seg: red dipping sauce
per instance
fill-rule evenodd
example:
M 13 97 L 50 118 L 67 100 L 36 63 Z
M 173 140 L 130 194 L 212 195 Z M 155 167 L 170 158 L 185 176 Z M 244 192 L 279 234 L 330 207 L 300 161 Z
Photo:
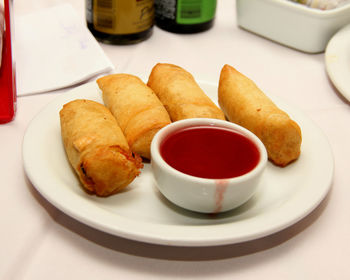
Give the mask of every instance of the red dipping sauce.
M 160 152 L 162 157 L 170 166 L 183 173 L 197 177 L 213 179 L 222 179 L 240 176 L 250 171 L 258 164 L 260 157 L 259 150 L 253 142 L 245 136 L 240 133 L 228 128 L 206 125 L 200 125 L 198 126 L 186 127 L 175 131 L 167 136 L 162 142 L 160 146 Z

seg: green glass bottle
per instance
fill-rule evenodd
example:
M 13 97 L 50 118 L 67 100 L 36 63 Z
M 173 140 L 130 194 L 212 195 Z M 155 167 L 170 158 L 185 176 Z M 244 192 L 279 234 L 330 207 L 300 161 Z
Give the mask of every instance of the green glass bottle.
M 204 31 L 210 29 L 213 25 L 215 17 L 216 7 L 216 0 L 155 0 L 155 21 L 157 26 L 165 30 L 176 33 L 195 33 Z

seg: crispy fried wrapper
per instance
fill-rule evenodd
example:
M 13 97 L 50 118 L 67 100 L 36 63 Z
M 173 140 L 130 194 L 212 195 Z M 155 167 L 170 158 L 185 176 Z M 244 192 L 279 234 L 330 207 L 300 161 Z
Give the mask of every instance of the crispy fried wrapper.
M 140 157 L 131 153 L 126 140 L 116 120 L 109 110 L 101 104 L 90 100 L 79 99 L 70 102 L 64 105 L 60 112 L 61 133 L 63 142 L 68 159 L 79 178 L 84 188 L 87 192 L 101 196 L 108 196 L 116 193 L 128 186 L 140 172 L 140 170 L 143 166 Z
M 231 66 L 225 65 L 221 71 L 218 92 L 218 100 L 220 106 L 229 120 L 242 126 L 251 131 L 261 139 L 265 146 L 270 160 L 277 165 L 283 167 L 294 161 L 299 157 L 302 139 L 301 130 L 297 123 L 290 118 L 287 113 L 278 108 L 256 85 L 254 82 L 239 72 Z
M 220 108 L 209 98 L 199 86 L 192 75 L 181 67 L 175 65 L 158 63 L 158 64 L 154 66 L 149 77 L 148 84 L 156 94 L 167 110 L 172 121 L 190 118 L 206 118 L 225 119 L 224 115 Z
M 153 91 L 139 78 L 133 75 L 127 74 L 111 74 L 98 79 L 97 82 L 102 92 L 103 99 L 105 104 L 115 117 L 125 136 L 132 151 L 145 158 L 150 159 L 150 145 L 155 133 L 171 122 L 169 115 L 163 105 Z

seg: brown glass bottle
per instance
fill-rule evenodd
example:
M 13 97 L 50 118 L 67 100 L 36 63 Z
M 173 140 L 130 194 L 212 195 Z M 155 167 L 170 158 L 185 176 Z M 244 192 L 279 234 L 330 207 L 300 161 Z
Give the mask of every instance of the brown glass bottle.
M 151 36 L 153 31 L 154 15 L 154 0 L 86 0 L 86 19 L 88 28 L 98 41 L 110 44 L 120 44 L 120 45 L 136 43 L 145 40 Z
M 204 31 L 210 29 L 214 23 L 216 8 L 216 0 L 155 0 L 155 21 L 157 26 L 165 30 L 176 33 L 195 33 Z

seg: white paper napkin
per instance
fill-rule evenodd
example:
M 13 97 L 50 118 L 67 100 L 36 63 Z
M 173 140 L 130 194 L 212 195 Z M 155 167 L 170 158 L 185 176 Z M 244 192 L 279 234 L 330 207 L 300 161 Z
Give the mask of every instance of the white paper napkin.
M 114 67 L 110 60 L 106 56 L 98 43 L 84 24 L 80 22 L 77 14 L 71 5 L 67 4 L 62 4 L 54 7 L 43 9 L 31 14 L 20 17 L 15 19 L 15 54 L 16 62 L 17 94 L 20 96 L 50 91 L 70 86 L 87 80 L 101 73 L 114 71 Z

